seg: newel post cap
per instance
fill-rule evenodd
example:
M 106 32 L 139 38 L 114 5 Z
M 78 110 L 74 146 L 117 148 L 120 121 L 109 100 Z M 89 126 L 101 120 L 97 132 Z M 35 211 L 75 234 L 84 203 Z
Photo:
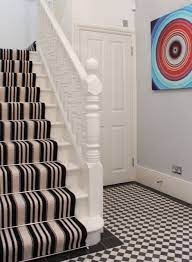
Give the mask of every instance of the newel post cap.
M 99 95 L 102 91 L 103 88 L 102 83 L 98 77 L 97 76 L 98 71 L 99 67 L 98 61 L 96 59 L 92 58 L 88 59 L 87 58 L 86 64 L 86 68 L 88 72 L 88 76 L 87 80 L 88 86 L 88 92 L 93 95 Z

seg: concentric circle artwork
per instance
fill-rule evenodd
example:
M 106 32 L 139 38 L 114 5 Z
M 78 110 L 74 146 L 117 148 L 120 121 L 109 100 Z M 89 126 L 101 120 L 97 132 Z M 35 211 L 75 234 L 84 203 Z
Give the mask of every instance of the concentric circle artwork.
M 179 10 L 160 18 L 155 20 L 151 23 L 152 43 L 152 89 L 155 90 L 178 89 L 185 88 L 192 88 L 192 5 L 191 5 Z

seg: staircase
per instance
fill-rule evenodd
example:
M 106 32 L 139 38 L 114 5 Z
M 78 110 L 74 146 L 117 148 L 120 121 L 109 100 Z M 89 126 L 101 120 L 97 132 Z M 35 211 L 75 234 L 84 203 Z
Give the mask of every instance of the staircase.
M 102 89 L 101 83 L 97 76 L 98 66 L 94 58 L 87 61 L 87 73 L 78 59 L 55 19 L 45 0 L 40 0 L 39 11 L 39 38 L 37 42 L 38 51 L 16 50 L 0 49 L 0 252 L 1 262 L 12 262 L 25 261 L 77 249 L 98 243 L 103 228 L 102 209 L 102 166 L 100 162 L 99 135 L 100 126 L 99 113 L 100 94 Z

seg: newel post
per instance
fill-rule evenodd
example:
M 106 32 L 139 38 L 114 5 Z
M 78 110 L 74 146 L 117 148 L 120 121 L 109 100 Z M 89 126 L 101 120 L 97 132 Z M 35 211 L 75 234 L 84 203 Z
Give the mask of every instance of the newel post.
M 98 216 L 102 216 L 103 202 L 103 168 L 101 163 L 100 142 L 101 144 L 100 133 L 100 125 L 101 127 L 100 118 L 100 97 L 103 88 L 102 83 L 98 77 L 98 61 L 92 58 L 86 61 L 86 66 L 88 74 L 87 82 L 88 88 L 87 98 L 86 103 L 86 124 L 87 128 L 86 137 L 86 156 L 89 172 L 89 177 L 88 181 L 89 185 L 89 216 L 95 217 Z

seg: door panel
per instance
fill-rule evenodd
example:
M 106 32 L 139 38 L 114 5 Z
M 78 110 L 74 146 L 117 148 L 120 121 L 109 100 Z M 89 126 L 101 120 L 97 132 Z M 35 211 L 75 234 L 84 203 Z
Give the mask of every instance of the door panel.
M 102 32 L 86 30 L 79 30 L 79 54 L 81 59 L 84 64 L 88 58 L 92 57 L 97 59 L 99 63 L 99 76 L 103 82 L 104 86 L 101 105 L 101 115 L 102 121 L 101 130 L 102 140 L 101 138 L 102 156 L 102 160 L 104 168 L 104 184 L 106 185 L 127 182 L 131 180 L 134 174 L 134 169 L 132 166 L 132 160 L 134 148 L 133 137 L 133 89 L 133 58 L 131 52 L 132 35 L 128 34 L 110 33 L 106 31 Z

